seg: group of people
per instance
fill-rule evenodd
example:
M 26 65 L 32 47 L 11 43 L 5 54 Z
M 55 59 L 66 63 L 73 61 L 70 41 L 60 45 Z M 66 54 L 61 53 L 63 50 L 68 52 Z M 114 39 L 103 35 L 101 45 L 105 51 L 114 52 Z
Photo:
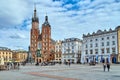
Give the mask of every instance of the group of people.
M 6 68 L 7 70 L 14 69 L 19 69 L 20 63 L 6 63 Z
M 103 63 L 103 68 L 105 73 L 106 67 L 109 72 L 110 68 L 110 63 L 107 58 L 105 63 L 105 60 Z
M 69 65 L 70 68 L 71 62 L 69 60 L 68 62 L 64 62 L 65 65 Z

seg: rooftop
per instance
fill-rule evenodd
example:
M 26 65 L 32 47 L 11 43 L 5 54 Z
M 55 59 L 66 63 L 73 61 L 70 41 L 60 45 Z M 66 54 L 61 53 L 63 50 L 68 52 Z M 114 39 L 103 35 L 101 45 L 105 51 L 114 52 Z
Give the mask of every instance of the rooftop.
M 105 34 L 112 33 L 113 32 L 117 32 L 117 31 L 119 27 L 120 26 L 116 27 L 113 31 L 111 28 L 107 31 L 106 29 L 102 31 L 102 30 L 99 29 L 97 32 L 93 32 L 92 34 L 89 33 L 85 35 L 86 34 L 83 34 L 83 38 L 87 37 L 100 35 Z
M 12 50 L 6 47 L 0 47 L 0 50 Z
M 66 42 L 77 41 L 81 41 L 82 43 L 82 40 L 78 38 L 68 38 L 66 39 L 65 39 L 61 42 Z

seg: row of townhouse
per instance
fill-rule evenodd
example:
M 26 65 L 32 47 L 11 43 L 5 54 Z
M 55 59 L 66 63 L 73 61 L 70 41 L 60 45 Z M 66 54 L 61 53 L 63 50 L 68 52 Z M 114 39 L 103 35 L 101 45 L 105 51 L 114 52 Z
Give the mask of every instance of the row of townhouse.
M 67 38 L 69 39 L 65 39 L 62 41 L 56 41 L 55 48 L 55 60 L 56 62 L 60 62 L 65 63 L 69 61 L 72 63 L 80 63 L 81 58 L 80 60 L 81 53 L 82 51 L 81 52 L 82 44 L 82 40 L 81 40 L 77 38 Z
M 55 48 L 55 61 L 64 63 L 70 61 L 72 63 L 89 63 L 91 61 L 95 61 L 99 63 L 107 60 L 113 63 L 120 62 L 120 26 L 119 26 L 114 29 L 115 30 L 110 29 L 107 31 L 108 30 L 101 31 L 103 30 L 98 30 L 97 32 L 93 32 L 92 34 L 89 33 L 85 35 L 84 33 L 83 36 L 83 40 L 81 40 L 77 38 L 71 38 L 65 39 L 62 41 L 56 41 Z
M 12 50 L 6 47 L 0 47 L 0 63 L 4 62 L 2 61 L 7 62 L 24 62 L 27 58 L 27 51 L 19 50 Z
M 81 40 L 77 38 L 67 38 L 69 39 L 64 39 L 66 40 L 62 41 L 62 60 L 61 58 L 62 63 L 64 63 L 70 61 L 72 63 L 80 63 L 81 50 L 82 46 L 82 40 Z
M 115 30 L 110 29 L 107 31 L 108 30 L 101 31 L 103 30 L 99 30 L 95 33 L 94 31 L 92 34 L 88 33 L 87 35 L 83 34 L 83 41 L 82 48 L 83 46 L 82 51 L 81 62 L 83 63 L 93 61 L 97 61 L 99 64 L 99 62 L 103 62 L 107 60 L 110 62 L 114 63 L 119 62 L 120 62 L 120 26 L 119 26 L 114 29 Z

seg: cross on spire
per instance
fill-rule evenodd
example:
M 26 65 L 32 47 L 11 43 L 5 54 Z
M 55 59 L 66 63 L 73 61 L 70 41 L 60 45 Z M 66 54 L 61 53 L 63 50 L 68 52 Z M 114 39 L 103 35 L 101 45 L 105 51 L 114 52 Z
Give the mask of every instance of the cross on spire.
M 36 22 L 34 21 L 39 22 L 39 20 L 37 16 L 36 4 L 35 2 L 34 4 L 34 14 L 32 18 L 32 21 L 34 22 Z
M 34 3 L 34 17 L 36 17 L 36 3 Z

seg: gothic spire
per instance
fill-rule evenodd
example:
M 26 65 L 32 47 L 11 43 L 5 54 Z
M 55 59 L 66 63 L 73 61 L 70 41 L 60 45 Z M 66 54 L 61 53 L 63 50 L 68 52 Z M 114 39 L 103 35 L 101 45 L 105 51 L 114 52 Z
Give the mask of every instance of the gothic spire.
M 36 17 L 36 4 L 34 2 L 34 17 Z
M 48 17 L 46 12 L 45 21 L 48 22 Z
M 39 22 L 39 20 L 37 16 L 36 4 L 34 2 L 34 14 L 32 18 L 32 22 Z

